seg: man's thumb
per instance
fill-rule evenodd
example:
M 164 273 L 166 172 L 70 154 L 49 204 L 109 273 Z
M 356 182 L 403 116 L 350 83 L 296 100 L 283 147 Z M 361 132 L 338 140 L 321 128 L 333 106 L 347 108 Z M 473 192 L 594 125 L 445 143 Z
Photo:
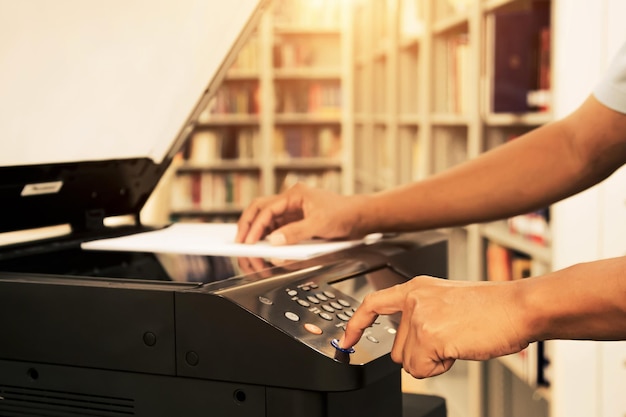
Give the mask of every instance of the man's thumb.
M 301 220 L 296 222 L 290 223 L 277 229 L 267 236 L 268 241 L 273 245 L 281 245 L 294 244 L 312 238 L 313 236 L 309 222 L 306 220 Z

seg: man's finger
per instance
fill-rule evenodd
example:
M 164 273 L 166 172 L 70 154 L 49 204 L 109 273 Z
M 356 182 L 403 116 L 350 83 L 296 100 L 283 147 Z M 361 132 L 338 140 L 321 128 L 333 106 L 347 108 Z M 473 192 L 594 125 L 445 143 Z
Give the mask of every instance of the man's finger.
M 244 210 L 237 223 L 237 231 L 235 239 L 235 243 L 243 243 L 249 232 L 250 226 L 256 216 L 256 214 L 258 211 L 258 206 L 254 204 Z
M 392 314 L 402 310 L 405 297 L 403 289 L 403 285 L 396 285 L 396 286 L 368 294 L 361 305 L 359 306 L 347 325 L 345 333 L 340 342 L 341 348 L 346 348 L 354 346 L 359 340 L 367 328 L 372 325 L 378 316 Z
M 245 243 L 255 243 L 262 239 L 270 228 L 274 219 L 285 214 L 289 207 L 288 200 L 287 198 L 282 197 L 273 201 L 268 204 L 258 212 L 249 227 L 247 235 L 245 239 Z

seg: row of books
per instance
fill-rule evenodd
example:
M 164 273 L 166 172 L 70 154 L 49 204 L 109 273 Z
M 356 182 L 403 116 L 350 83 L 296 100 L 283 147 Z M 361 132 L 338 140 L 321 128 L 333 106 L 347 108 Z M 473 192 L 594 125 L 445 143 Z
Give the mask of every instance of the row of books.
M 434 13 L 437 18 L 444 18 L 452 16 L 466 13 L 470 10 L 473 0 L 439 0 L 434 3 L 435 9 Z
M 305 158 L 318 157 L 324 158 L 339 159 L 341 155 L 341 149 L 342 143 L 340 130 L 329 127 L 285 127 L 274 129 L 274 154 L 277 159 Z
M 487 243 L 486 256 L 486 261 L 487 279 L 490 281 L 508 281 L 521 279 L 531 277 L 532 260 L 528 255 L 518 252 L 497 243 L 491 241 Z
M 321 28 L 325 28 L 329 27 L 334 28 L 340 26 L 340 17 L 342 2 L 335 0 L 281 0 L 275 2 L 274 13 L 274 18 L 277 24 L 282 25 Z
M 314 61 L 314 52 L 312 46 L 306 42 L 288 41 L 284 40 L 281 42 L 276 44 L 273 48 L 273 64 L 275 68 L 291 68 L 310 67 Z
M 205 211 L 231 209 L 239 210 L 247 206 L 256 198 L 261 195 L 259 177 L 256 173 L 195 172 L 177 176 L 173 178 L 170 196 L 171 200 L 170 207 L 173 212 L 179 212 L 199 210 Z M 322 188 L 337 192 L 341 191 L 341 172 L 333 170 L 326 170 L 317 172 L 287 170 L 277 175 L 276 192 L 281 192 L 301 182 L 313 187 Z
M 445 107 L 443 110 L 448 113 L 459 114 L 464 114 L 467 112 L 469 99 L 468 94 L 470 70 L 470 58 L 469 37 L 467 33 L 462 33 L 451 36 L 447 39 L 447 62 L 450 69 L 448 74 Z
M 492 281 L 512 281 L 531 277 L 536 274 L 542 274 L 541 269 L 533 271 L 533 261 L 528 255 L 511 249 L 489 240 L 485 252 L 487 280 Z M 544 342 L 537 342 L 518 352 L 501 358 L 501 362 L 511 369 L 516 375 L 533 386 L 550 386 L 550 361 L 545 350 Z
M 183 175 L 178 175 L 173 179 L 171 195 L 171 207 L 173 211 L 222 209 L 230 207 L 241 208 L 250 204 L 254 198 L 260 195 L 259 176 L 253 173 L 230 173 L 196 172 Z
M 339 193 L 341 190 L 341 174 L 339 171 L 327 170 L 319 172 L 299 171 L 290 170 L 277 175 L 276 192 L 283 192 L 298 183 L 304 183 L 311 187 L 327 189 Z
M 338 68 L 341 59 L 340 54 L 340 48 L 338 45 L 338 38 L 324 36 L 312 37 L 280 36 L 276 38 L 273 48 L 272 55 L 274 68 Z
M 228 83 L 223 85 L 211 99 L 201 119 L 209 119 L 212 114 L 259 114 L 261 108 L 259 83 L 255 81 L 246 82 Z
M 277 104 L 275 109 L 277 113 L 302 113 L 332 115 L 340 115 L 341 109 L 341 86 L 339 82 L 327 81 L 294 81 L 286 82 L 277 83 L 275 92 L 276 98 L 275 103 Z
M 260 44 L 258 36 L 254 33 L 240 50 L 235 60 L 229 69 L 238 70 L 259 70 L 260 66 Z
M 521 236 L 539 245 L 548 246 L 551 242 L 551 234 L 549 208 L 535 211 L 529 213 L 512 217 L 507 220 L 509 230 L 512 234 Z
M 204 130 L 196 132 L 186 146 L 184 150 L 184 159 L 190 164 L 197 166 L 209 166 L 218 161 L 225 160 L 251 161 L 255 159 L 258 154 L 259 138 L 259 133 L 258 129 L 252 128 L 239 128 L 229 127 Z

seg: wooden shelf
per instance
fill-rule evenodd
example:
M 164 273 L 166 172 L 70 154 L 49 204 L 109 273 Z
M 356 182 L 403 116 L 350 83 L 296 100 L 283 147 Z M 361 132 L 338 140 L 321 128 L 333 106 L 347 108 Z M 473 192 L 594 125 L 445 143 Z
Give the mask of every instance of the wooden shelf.
M 467 13 L 462 13 L 464 14 L 460 14 L 444 18 L 438 21 L 433 24 L 433 34 L 439 35 L 449 31 L 458 30 L 465 28 L 468 24 L 468 17 Z
M 334 36 L 336 37 L 342 35 L 342 29 L 339 27 L 327 27 L 321 26 L 317 27 L 313 26 L 303 26 L 284 24 L 276 24 L 274 27 L 274 33 L 277 35 L 306 36 Z
M 551 121 L 553 118 L 551 114 L 547 112 L 539 112 L 535 113 L 526 113 L 522 114 L 504 113 L 490 113 L 484 116 L 485 124 L 489 126 L 537 126 L 545 124 Z
M 308 68 L 278 68 L 274 69 L 274 79 L 279 80 L 285 79 L 288 80 L 341 80 L 341 68 L 320 68 L 310 67 Z
M 550 247 L 543 246 L 533 242 L 521 236 L 513 234 L 508 229 L 506 222 L 502 221 L 480 225 L 481 234 L 486 238 L 507 247 L 529 255 L 533 259 L 540 261 L 548 265 L 551 264 L 552 255 Z
M 187 163 L 180 165 L 177 169 L 177 173 L 204 172 L 259 172 L 261 169 L 261 165 L 252 161 L 247 161 L 239 159 L 234 160 L 217 160 L 209 165 L 203 165 Z
M 259 79 L 260 74 L 258 69 L 231 69 L 227 72 L 226 77 L 226 81 L 240 81 L 251 80 L 255 81 Z
M 312 158 L 291 158 L 287 160 L 276 160 L 273 167 L 278 170 L 342 170 L 342 162 L 335 159 L 310 157 Z
M 310 125 L 341 124 L 341 115 L 337 114 L 327 114 L 295 113 L 280 113 L 274 115 L 274 120 L 277 125 L 283 124 L 298 125 Z
M 431 120 L 433 124 L 443 126 L 467 126 L 469 123 L 469 118 L 467 115 L 439 113 L 431 114 Z
M 217 126 L 237 126 L 258 125 L 260 122 L 260 116 L 253 114 L 213 114 L 206 120 L 196 126 L 196 130 L 205 130 L 213 128 Z

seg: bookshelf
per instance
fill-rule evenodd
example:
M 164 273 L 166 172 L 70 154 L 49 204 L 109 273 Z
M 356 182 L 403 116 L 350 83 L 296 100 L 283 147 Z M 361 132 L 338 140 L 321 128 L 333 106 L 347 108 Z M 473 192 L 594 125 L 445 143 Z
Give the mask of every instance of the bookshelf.
M 278 193 L 298 181 L 344 193 L 353 193 L 352 147 L 353 133 L 351 93 L 352 46 L 348 3 L 328 0 L 276 0 L 267 10 L 254 34 L 239 53 L 220 89 L 205 109 L 184 150 L 172 167 L 174 173 L 170 177 L 170 221 L 234 221 L 255 197 Z
M 568 114 L 586 97 L 626 34 L 620 15 L 626 14 L 626 2 L 599 0 L 582 6 L 576 2 L 539 1 L 550 9 L 549 54 L 535 54 L 537 62 L 548 57 L 548 86 L 538 72 L 527 86 L 532 98 L 520 104 L 518 94 L 514 94 L 512 107 L 493 105 L 501 84 L 496 83 L 496 33 L 500 16 L 523 14 L 538 3 L 531 0 L 359 0 L 327 3 L 341 4 L 335 23 L 320 25 L 322 15 L 310 14 L 310 20 L 280 19 L 268 12 L 244 55 L 256 65 L 235 64 L 224 85 L 238 85 L 245 111 L 208 114 L 195 133 L 201 138 L 207 134 L 252 137 L 252 144 L 231 158 L 204 156 L 204 161 L 181 157 L 174 165 L 174 179 L 235 173 L 255 179 L 259 195 L 273 195 L 285 182 L 328 174 L 343 193 L 371 192 L 426 177 L 500 145 L 532 129 Z M 403 378 L 404 389 L 438 394 L 446 397 L 449 417 L 508 416 L 566 416 L 623 417 L 626 413 L 626 403 L 618 390 L 626 384 L 624 345 L 587 342 L 554 341 L 532 345 L 524 353 L 482 363 L 458 361 L 448 373 L 425 381 Z M 476 280 L 487 278 L 489 248 L 497 245 L 522 260 L 526 277 L 605 256 L 618 256 L 626 253 L 623 180 L 624 170 L 611 181 L 549 208 L 549 227 L 544 232 L 512 231 L 510 220 L 450 229 L 450 278 Z M 296 111 L 299 107 L 276 107 L 276 92 L 302 89 L 314 79 L 322 85 L 335 85 L 338 77 L 341 88 L 341 107 L 338 114 L 331 104 L 315 112 Z M 293 128 L 304 137 L 332 137 L 341 132 L 340 151 L 293 158 L 283 143 Z M 315 37 L 314 45 L 340 43 L 340 53 L 325 53 L 315 65 L 290 65 L 299 47 L 273 48 L 278 38 L 282 44 L 295 45 Z M 216 205 L 209 209 L 187 207 L 189 217 L 215 220 L 236 218 L 241 207 L 231 204 Z M 281 3 L 281 14 L 290 13 L 299 1 Z M 184 198 L 190 198 L 190 188 L 176 188 Z M 517 220 L 529 225 L 534 214 Z M 510 58 L 514 64 L 523 58 Z
M 618 17 L 626 13 L 626 3 L 604 0 L 582 7 L 571 2 L 520 0 L 365 0 L 354 3 L 355 191 L 368 192 L 421 179 L 501 145 L 526 132 L 570 113 L 586 98 L 626 36 L 626 30 Z M 402 387 L 407 390 L 435 393 L 446 397 L 449 416 L 540 416 L 561 417 L 575 415 L 620 417 L 626 415 L 626 403 L 615 389 L 626 384 L 624 342 L 550 341 L 532 344 L 523 352 L 483 363 L 458 361 L 448 373 L 419 382 L 406 375 Z M 449 229 L 450 243 L 450 277 L 454 279 L 525 279 L 577 263 L 612 256 L 623 256 L 626 250 L 623 182 L 626 170 L 622 169 L 599 186 L 536 213 L 491 223 Z
M 487 1 L 471 0 L 366 0 L 354 4 L 355 160 L 355 191 L 370 192 L 421 179 L 463 162 L 552 120 L 550 104 L 550 1 L 510 0 Z M 526 401 L 526 410 L 537 416 L 549 414 L 549 390 L 543 368 L 545 352 L 544 345 L 534 344 L 522 353 L 484 363 L 458 363 L 446 374 L 419 383 L 417 390 L 436 393 L 447 398 L 449 416 L 510 415 L 497 411 L 511 408 L 512 402 Z M 497 245 L 506 257 L 505 267 L 524 277 L 541 274 L 551 270 L 550 228 L 545 218 L 529 212 L 529 215 L 493 223 L 450 229 L 450 278 L 477 280 L 486 277 L 492 247 Z M 519 21 L 523 27 L 530 26 L 526 38 L 518 39 L 519 56 L 502 56 L 511 50 L 496 33 L 514 30 L 509 20 Z M 528 34 L 529 30 L 543 33 L 543 50 Z M 404 382 L 407 390 L 417 384 L 409 376 Z M 526 91 L 535 92 L 529 105 L 526 100 Z M 522 93 L 514 89 L 511 97 L 506 94 L 510 87 L 524 89 Z M 543 72 L 539 77 L 539 61 Z

